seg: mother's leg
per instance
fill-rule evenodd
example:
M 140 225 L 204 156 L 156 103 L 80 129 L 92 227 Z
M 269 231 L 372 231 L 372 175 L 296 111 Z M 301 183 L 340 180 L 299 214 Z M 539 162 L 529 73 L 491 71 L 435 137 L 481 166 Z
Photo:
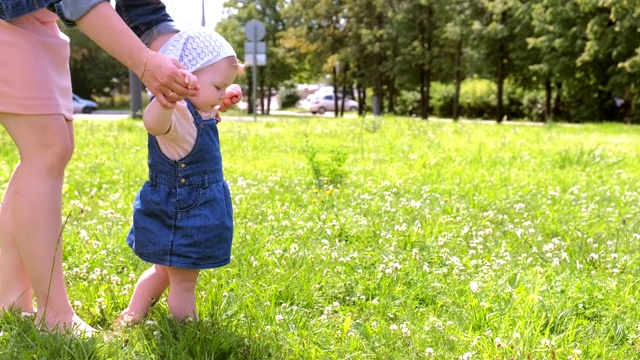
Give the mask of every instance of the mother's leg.
M 29 310 L 31 303 L 31 288 L 35 294 L 38 307 L 37 319 L 50 329 L 60 326 L 65 328 L 74 325 L 74 314 L 68 298 L 62 267 L 61 207 L 62 203 L 62 188 L 65 169 L 72 155 L 74 147 L 73 132 L 73 124 L 60 115 L 26 115 L 0 114 L 0 121 L 18 147 L 20 162 L 13 173 L 5 194 L 0 219 L 0 236 L 2 240 L 0 274 L 0 306 L 5 309 L 12 306 Z
M 0 312 L 7 310 L 12 310 L 30 313 L 34 312 L 33 300 L 32 296 L 33 294 L 30 282 L 14 240 L 11 231 L 9 214 L 8 210 L 3 211 L 3 206 L 0 205 Z M 9 209 L 6 205 L 4 209 Z

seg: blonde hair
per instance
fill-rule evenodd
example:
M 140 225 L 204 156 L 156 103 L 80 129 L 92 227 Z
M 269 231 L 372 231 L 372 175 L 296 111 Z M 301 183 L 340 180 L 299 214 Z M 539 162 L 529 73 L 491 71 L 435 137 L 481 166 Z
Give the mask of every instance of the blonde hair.
M 236 67 L 236 75 L 240 75 L 244 73 L 245 69 L 245 65 L 239 61 L 239 59 L 235 56 L 231 56 L 224 59 L 222 60 L 224 61 L 228 61 L 230 65 Z

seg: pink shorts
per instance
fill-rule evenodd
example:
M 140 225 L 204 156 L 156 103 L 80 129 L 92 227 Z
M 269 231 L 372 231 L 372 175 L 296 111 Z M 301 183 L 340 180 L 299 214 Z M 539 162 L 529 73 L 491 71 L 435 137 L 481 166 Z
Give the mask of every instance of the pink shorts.
M 0 47 L 3 51 L 0 61 L 0 113 L 5 113 L 29 115 L 62 114 L 68 121 L 73 119 L 72 94 L 69 61 L 70 50 L 68 37 L 61 32 L 56 22 L 57 15 L 45 9 L 33 13 L 8 22 L 0 20 Z

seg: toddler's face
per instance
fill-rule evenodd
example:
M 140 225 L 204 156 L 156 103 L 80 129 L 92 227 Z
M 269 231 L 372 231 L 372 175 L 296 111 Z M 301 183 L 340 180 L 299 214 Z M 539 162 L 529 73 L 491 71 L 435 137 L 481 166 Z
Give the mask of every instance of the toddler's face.
M 198 70 L 193 73 L 197 78 L 200 89 L 200 95 L 196 97 L 190 97 L 189 99 L 196 109 L 202 112 L 212 112 L 216 106 L 220 105 L 225 98 L 226 92 L 226 88 L 234 82 L 237 72 L 235 59 L 231 58 L 225 58 L 215 63 Z

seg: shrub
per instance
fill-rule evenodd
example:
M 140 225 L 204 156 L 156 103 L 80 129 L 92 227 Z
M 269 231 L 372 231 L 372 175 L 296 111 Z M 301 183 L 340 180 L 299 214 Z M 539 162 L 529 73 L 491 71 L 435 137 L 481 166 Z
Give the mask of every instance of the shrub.
M 300 96 L 295 88 L 286 88 L 280 90 L 277 95 L 278 101 L 281 108 L 288 108 L 295 107 L 296 103 L 300 100 Z
M 394 113 L 397 115 L 407 115 L 414 116 L 420 114 L 420 95 L 418 91 L 400 91 L 395 104 Z
M 131 97 L 129 93 L 117 93 L 112 96 L 94 96 L 93 98 L 99 106 L 100 109 L 113 109 L 124 110 L 130 108 L 131 101 Z M 142 108 L 144 109 L 149 102 L 150 98 L 147 92 L 142 92 Z
M 453 117 L 453 106 L 455 91 L 455 84 L 445 84 L 437 82 L 432 84 L 431 93 L 431 101 L 432 113 L 434 116 L 450 118 Z
M 461 116 L 467 118 L 477 118 L 486 119 L 494 117 L 496 110 L 496 95 L 497 91 L 496 86 L 492 81 L 484 79 L 468 79 L 462 82 L 460 97 L 460 105 Z
M 296 104 L 301 98 L 294 81 L 289 80 L 284 82 L 280 87 L 278 91 L 276 96 L 281 108 L 290 108 L 295 107 Z

